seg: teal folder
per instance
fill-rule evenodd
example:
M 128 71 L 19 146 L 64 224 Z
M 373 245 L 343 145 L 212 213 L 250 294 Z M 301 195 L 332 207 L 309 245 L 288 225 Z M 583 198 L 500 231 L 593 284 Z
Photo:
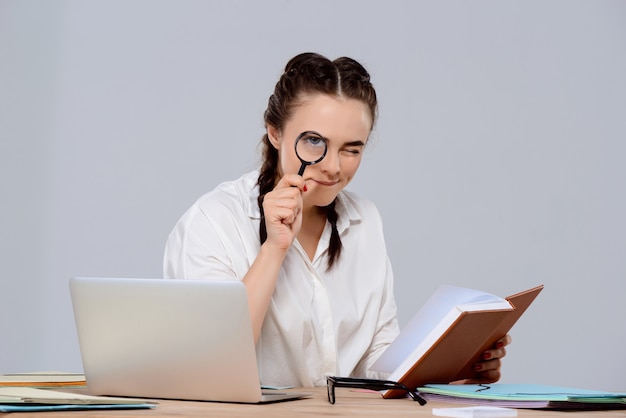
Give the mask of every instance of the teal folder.
M 419 388 L 420 393 L 424 394 L 427 398 L 460 403 L 481 404 L 487 404 L 520 408 L 546 408 L 569 409 L 626 409 L 626 392 L 621 393 L 546 385 L 530 384 L 500 384 L 478 385 L 456 385 L 430 384 Z
M 21 404 L 14 404 L 8 405 L 4 404 L 0 404 L 0 412 L 8 413 L 9 412 L 33 412 L 56 411 L 85 410 L 94 410 L 101 409 L 110 410 L 133 409 L 147 409 L 156 408 L 155 404 L 147 404 L 121 404 L 99 405 L 94 404 L 88 405 L 63 404 L 57 405 L 43 405 Z

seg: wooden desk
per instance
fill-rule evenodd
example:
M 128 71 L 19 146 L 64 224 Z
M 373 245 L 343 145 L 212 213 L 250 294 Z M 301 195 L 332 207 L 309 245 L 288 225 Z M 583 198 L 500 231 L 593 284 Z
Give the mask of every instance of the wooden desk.
M 383 399 L 379 394 L 358 392 L 348 388 L 336 388 L 336 403 L 332 406 L 327 399 L 326 388 L 307 388 L 296 391 L 311 393 L 311 397 L 306 399 L 263 405 L 234 404 L 209 402 L 158 400 L 159 404 L 154 410 L 108 410 L 43 412 L 33 413 L 24 412 L 0 414 L 0 418 L 24 418 L 111 417 L 212 417 L 288 417 L 292 418 L 329 416 L 346 417 L 433 417 L 432 407 L 459 407 L 463 405 L 430 402 L 424 407 L 408 398 L 402 399 Z M 626 411 L 575 412 L 537 411 L 519 409 L 518 416 L 535 418 L 567 416 L 571 418 L 594 417 L 606 418 L 626 416 Z

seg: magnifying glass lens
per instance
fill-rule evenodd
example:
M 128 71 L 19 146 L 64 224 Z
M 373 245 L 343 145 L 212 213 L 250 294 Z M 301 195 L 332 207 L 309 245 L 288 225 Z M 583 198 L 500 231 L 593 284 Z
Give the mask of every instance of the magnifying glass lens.
M 302 163 L 298 173 L 299 175 L 303 175 L 306 166 L 318 163 L 323 159 L 327 151 L 327 142 L 325 138 L 317 132 L 311 131 L 305 131 L 298 136 L 295 143 L 295 150 L 297 156 Z
M 326 152 L 326 147 L 327 147 L 325 138 L 318 134 L 309 131 L 306 135 L 299 137 L 296 146 L 296 153 L 301 161 L 313 164 L 320 161 L 324 156 Z

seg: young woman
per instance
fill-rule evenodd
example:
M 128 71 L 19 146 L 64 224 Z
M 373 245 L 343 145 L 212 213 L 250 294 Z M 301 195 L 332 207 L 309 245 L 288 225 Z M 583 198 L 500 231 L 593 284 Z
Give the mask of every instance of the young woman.
M 319 54 L 303 53 L 289 60 L 270 98 L 264 116 L 267 131 L 263 138 L 263 161 L 260 169 L 218 187 L 198 200 L 181 218 L 168 238 L 164 262 L 165 277 L 184 279 L 239 279 L 246 285 L 261 380 L 264 385 L 320 386 L 326 384 L 326 375 L 380 377 L 368 369 L 399 332 L 393 290 L 393 276 L 386 250 L 381 220 L 377 209 L 370 201 L 345 190 L 357 171 L 377 115 L 377 98 L 368 73 L 358 62 L 346 57 L 331 61 Z M 319 163 L 307 166 L 302 176 L 297 174 L 301 164 L 295 152 L 295 139 L 306 130 L 322 134 L 327 143 L 327 153 Z M 500 359 L 504 354 L 508 336 L 483 355 L 487 360 L 476 365 L 479 379 L 491 382 L 499 378 Z

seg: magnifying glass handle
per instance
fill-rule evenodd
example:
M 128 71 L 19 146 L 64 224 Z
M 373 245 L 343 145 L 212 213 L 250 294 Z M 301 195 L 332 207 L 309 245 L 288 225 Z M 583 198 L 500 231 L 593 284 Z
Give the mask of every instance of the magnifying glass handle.
M 305 168 L 307 164 L 303 162 L 301 165 L 301 166 L 298 172 L 298 175 L 301 176 L 303 175 Z

